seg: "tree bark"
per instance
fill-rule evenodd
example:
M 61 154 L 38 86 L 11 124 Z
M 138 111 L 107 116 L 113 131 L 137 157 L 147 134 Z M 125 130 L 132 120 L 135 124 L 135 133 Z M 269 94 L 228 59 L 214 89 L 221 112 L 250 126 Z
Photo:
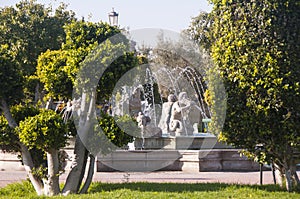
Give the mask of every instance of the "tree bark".
M 87 159 L 87 149 L 85 145 L 89 139 L 88 134 L 88 130 L 89 132 L 93 120 L 95 116 L 94 103 L 95 105 L 95 91 L 90 93 L 90 97 L 87 93 L 82 93 L 80 109 L 79 121 L 78 123 L 76 140 L 74 152 L 75 156 L 73 163 L 72 169 L 69 174 L 66 182 L 65 186 L 62 191 L 63 195 L 67 195 L 70 193 L 78 193 L 80 188 L 81 183 L 84 176 Z
M 76 135 L 76 140 L 74 152 L 75 157 L 72 163 L 72 167 L 70 172 L 67 178 L 66 183 L 62 191 L 63 195 L 67 195 L 71 193 L 76 193 L 78 192 L 78 188 L 80 185 L 80 180 L 82 171 L 84 167 L 83 165 L 85 161 L 85 147 L 82 142 L 78 135 L 77 137 Z
M 279 164 L 274 163 L 275 174 L 277 183 L 282 187 L 283 185 L 284 179 L 284 175 L 281 173 L 284 173 L 280 170 L 283 168 L 278 165 Z
M 88 151 L 89 150 L 85 149 L 84 159 L 83 166 L 81 170 L 80 178 L 79 179 L 79 183 L 77 189 L 77 193 L 81 192 L 79 191 L 82 184 L 82 182 L 84 178 L 87 164 L 88 155 Z
M 10 109 L 7 103 L 4 99 L 1 99 L 1 108 L 3 112 L 6 119 L 7 119 L 8 123 L 11 128 L 16 128 L 18 126 L 12 115 L 10 111 Z
M 90 156 L 90 161 L 88 173 L 85 183 L 83 187 L 80 192 L 82 194 L 88 193 L 87 192 L 87 191 L 92 181 L 94 173 L 95 165 L 95 158 L 91 153 Z
M 296 164 L 293 158 L 292 158 L 288 160 L 288 158 L 285 158 L 283 164 L 275 164 L 276 171 L 275 169 L 275 171 L 278 184 L 282 187 L 285 187 L 288 192 L 290 192 L 300 186 L 299 183 L 299 179 L 296 170 Z
M 292 184 L 291 171 L 290 170 L 286 168 L 285 170 L 286 184 L 286 188 L 288 192 L 291 192 L 292 190 L 293 185 Z
M 34 167 L 33 161 L 30 153 L 27 147 L 21 143 L 20 144 L 22 157 L 23 164 L 24 164 L 25 171 L 26 171 L 28 176 L 38 195 L 42 195 L 43 193 L 43 184 L 40 178 L 37 177 L 33 175 L 32 170 Z
M 295 170 L 292 175 L 293 175 L 297 184 L 297 186 L 300 186 L 300 182 L 299 178 L 297 174 L 297 171 Z
M 47 153 L 48 172 L 47 178 L 44 182 L 44 194 L 47 196 L 52 196 L 56 195 L 60 193 L 59 182 L 59 167 L 58 150 L 54 149 L 50 149 Z
M 35 105 L 40 99 L 40 95 L 39 91 L 40 85 L 38 82 L 35 88 L 35 100 L 34 98 Z
M 291 166 L 291 176 L 293 189 L 299 189 L 300 187 L 300 183 L 299 178 L 297 174 L 296 162 L 294 160 L 293 163 Z

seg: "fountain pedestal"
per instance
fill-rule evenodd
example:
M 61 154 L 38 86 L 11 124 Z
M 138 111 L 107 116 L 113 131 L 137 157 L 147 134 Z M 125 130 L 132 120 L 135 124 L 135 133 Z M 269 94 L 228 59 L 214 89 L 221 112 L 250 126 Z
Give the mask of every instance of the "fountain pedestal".
M 140 138 L 136 138 L 134 142 L 135 148 L 137 150 L 142 150 L 140 149 L 149 150 L 157 150 L 161 149 L 168 150 L 192 150 L 209 149 L 213 149 L 211 148 L 217 149 L 232 148 L 232 147 L 222 143 L 218 142 L 216 137 L 210 134 L 204 133 L 200 133 L 193 136 L 175 136 L 155 137 L 143 138 L 145 139 Z

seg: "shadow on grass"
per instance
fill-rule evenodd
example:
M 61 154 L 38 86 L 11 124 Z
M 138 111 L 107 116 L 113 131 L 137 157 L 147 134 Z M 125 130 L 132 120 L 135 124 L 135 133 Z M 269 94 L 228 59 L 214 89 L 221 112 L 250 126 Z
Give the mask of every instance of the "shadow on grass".
M 240 185 L 236 184 L 214 183 L 155 183 L 139 182 L 136 183 L 93 183 L 90 188 L 88 193 L 94 193 L 104 191 L 112 191 L 120 189 L 124 189 L 135 190 L 143 192 L 154 192 L 152 191 L 159 192 L 175 192 L 179 193 L 184 192 L 210 192 L 223 190 L 229 188 L 248 188 L 256 190 L 263 190 L 269 192 L 286 192 L 277 185 L 261 185 L 263 186 L 255 185 Z

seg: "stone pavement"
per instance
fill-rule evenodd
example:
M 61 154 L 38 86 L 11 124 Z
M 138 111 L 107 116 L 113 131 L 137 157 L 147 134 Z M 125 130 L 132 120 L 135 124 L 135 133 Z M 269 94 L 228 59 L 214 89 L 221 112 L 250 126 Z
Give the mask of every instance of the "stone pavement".
M 117 183 L 128 182 L 162 182 L 185 183 L 210 183 L 214 182 L 227 183 L 252 184 L 260 184 L 260 172 L 196 172 L 164 171 L 158 171 L 156 172 L 95 172 L 93 180 L 94 182 L 96 181 Z M 6 185 L 10 183 L 21 181 L 26 179 L 26 175 L 25 171 L 0 171 L 0 187 L 4 187 Z M 271 171 L 263 171 L 263 184 L 273 184 L 273 179 Z M 63 174 L 60 178 L 62 183 L 65 181 L 67 175 Z M 300 171 L 298 171 L 298 175 L 300 175 Z

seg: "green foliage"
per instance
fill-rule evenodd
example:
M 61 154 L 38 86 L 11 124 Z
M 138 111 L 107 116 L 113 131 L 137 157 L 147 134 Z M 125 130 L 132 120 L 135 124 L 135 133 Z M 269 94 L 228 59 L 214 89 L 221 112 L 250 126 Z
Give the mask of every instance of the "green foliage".
M 8 44 L 1 44 L 0 42 L 0 80 L 2 89 L 0 91 L 0 98 L 7 100 L 10 104 L 13 104 L 21 99 L 22 99 L 22 88 L 23 78 L 19 70 L 20 69 L 18 65 L 14 59 L 14 56 L 16 56 L 15 52 L 14 52 L 10 49 Z
M 47 97 L 60 98 L 70 98 L 78 71 L 86 57 L 90 53 L 100 44 L 108 38 L 121 32 L 120 28 L 110 26 L 106 23 L 101 22 L 97 23 L 78 21 L 74 18 L 74 12 L 66 10 L 66 6 L 63 4 L 55 10 L 51 8 L 38 3 L 34 0 L 25 0 L 12 7 L 0 8 L 0 80 L 5 88 L 0 91 L 0 100 L 6 100 L 10 106 L 22 102 L 32 102 L 33 96 L 37 100 L 44 93 L 37 93 L 43 89 L 46 90 Z M 1 107 L 5 112 L 10 122 L 11 126 L 15 126 L 14 120 L 19 124 L 18 131 L 9 129 L 4 118 L 0 119 L 0 145 L 12 147 L 15 146 L 12 150 L 20 150 L 16 147 L 21 143 L 29 148 L 34 164 L 34 174 L 42 176 L 46 172 L 45 152 L 54 149 L 58 149 L 65 146 L 69 133 L 74 133 L 74 123 L 64 124 L 60 116 L 50 111 L 43 110 L 37 113 L 17 107 L 11 119 L 7 106 Z M 112 62 L 114 57 L 111 53 L 116 49 L 124 56 L 123 61 L 120 59 L 116 61 L 116 65 L 107 72 L 107 78 L 104 78 L 101 91 L 104 95 L 99 98 L 107 98 L 107 93 L 112 91 L 107 87 L 112 86 L 111 82 L 116 82 L 118 77 L 112 77 L 117 73 L 120 75 L 137 64 L 138 60 L 133 53 L 125 54 L 125 44 L 118 44 L 118 41 L 128 42 L 125 36 L 121 35 L 113 40 L 104 44 L 105 49 L 107 53 L 99 63 L 106 66 Z M 126 142 L 130 139 L 120 133 L 120 139 L 115 139 L 116 144 L 122 145 L 122 141 Z M 91 73 L 92 76 L 96 73 Z
M 211 30 L 213 22 L 213 18 L 211 14 L 209 13 L 204 12 L 200 12 L 200 14 L 192 19 L 191 23 L 189 27 L 186 31 L 189 36 L 190 34 L 191 39 L 195 41 L 198 45 L 207 50 L 209 50 L 210 49 L 213 42 L 212 41 L 212 34 L 211 36 L 212 31 Z
M 19 141 L 18 134 L 15 129 L 13 129 L 9 127 L 7 119 L 2 115 L 0 115 L 0 148 L 5 151 L 20 151 L 18 143 Z M 21 121 L 28 117 L 33 116 L 34 116 L 39 113 L 39 111 L 36 107 L 29 105 L 23 105 L 19 104 L 11 107 L 11 112 L 18 125 L 20 121 Z
M 273 1 L 266 0 L 262 1 L 223 1 L 215 0 L 213 13 L 214 19 L 212 34 L 215 41 L 212 46 L 212 56 L 216 65 L 215 72 L 220 72 L 226 88 L 228 104 L 226 118 L 222 136 L 226 141 L 254 153 L 256 144 L 263 144 L 265 148 L 266 160 L 272 160 L 280 164 L 285 160 L 292 160 L 292 151 L 299 149 L 300 109 L 299 93 L 300 77 L 300 53 L 300 23 L 299 2 L 294 0 L 284 1 L 277 0 Z
M 205 100 L 209 105 L 211 113 L 211 121 L 213 121 L 208 124 L 209 126 L 210 131 L 214 134 L 219 137 L 219 139 L 223 141 L 228 141 L 223 139 L 221 139 L 223 135 L 222 132 L 223 127 L 225 118 L 226 118 L 227 100 L 227 94 L 224 87 L 222 79 L 219 74 L 216 70 L 215 66 L 213 66 L 209 69 L 207 77 L 208 85 L 208 89 L 204 95 Z
M 97 86 L 100 79 L 105 71 L 110 65 L 116 59 L 126 53 L 126 47 L 127 49 L 126 43 L 121 42 L 124 40 L 118 41 L 113 41 L 113 39 L 108 39 L 103 42 L 94 48 L 92 52 L 88 55 L 82 63 L 80 70 L 77 75 L 77 80 L 75 83 L 77 93 L 86 92 L 91 92 L 95 90 Z M 111 73 L 107 74 L 111 76 Z M 118 38 L 118 34 L 116 37 Z M 113 80 L 116 81 L 118 80 Z
M 24 0 L 18 3 L 17 3 L 15 7 L 5 7 L 1 9 L 0 32 L 5 33 L 1 35 L 1 42 L 4 42 L 10 45 L 17 54 L 16 58 L 22 66 L 24 74 L 31 75 L 35 71 L 36 61 L 39 54 L 49 49 L 58 49 L 64 40 L 64 34 L 63 25 L 67 22 L 69 22 L 74 19 L 74 13 L 71 11 L 66 11 L 66 6 L 63 4 L 53 11 L 51 7 L 47 7 L 38 3 L 34 0 Z
M 2 62 L 0 65 L 0 79 L 4 88 L 4 85 L 6 89 L 1 89 L 0 94 L 0 98 L 6 99 L 10 105 L 20 101 L 21 98 L 24 98 L 21 91 L 22 87 L 26 90 L 26 97 L 34 97 L 34 90 L 32 90 L 32 82 L 27 79 L 36 72 L 37 59 L 41 52 L 44 52 L 48 49 L 59 49 L 65 38 L 65 34 L 63 28 L 64 24 L 74 20 L 74 12 L 66 10 L 66 6 L 62 4 L 55 10 L 38 3 L 34 0 L 23 0 L 16 4 L 15 6 L 0 8 L 0 62 Z
M 40 160 L 44 160 L 44 162 L 43 162 L 44 164 L 35 164 L 35 167 L 32 168 L 32 171 L 31 171 L 34 176 L 40 179 L 45 179 L 47 178 L 47 174 L 48 168 L 46 166 L 47 161 L 46 159 L 48 158 L 39 158 L 39 162 Z M 43 152 L 41 151 L 38 152 L 42 152 L 43 155 Z
M 79 22 L 74 22 L 66 26 L 65 27 L 66 37 L 66 41 L 63 47 L 64 50 L 69 49 L 78 49 L 82 48 L 85 49 L 92 45 L 96 43 L 100 44 L 108 38 L 109 38 L 121 32 L 119 28 L 114 26 L 110 26 L 108 23 L 104 22 L 92 23 L 94 22 L 77 21 Z
M 11 107 L 11 112 L 13 117 L 17 123 L 18 124 L 22 121 L 26 119 L 27 117 L 31 117 L 36 115 L 39 114 L 40 110 L 35 106 L 28 104 L 29 105 L 18 104 Z
M 63 121 L 60 115 L 56 114 L 53 110 L 42 110 L 38 115 L 31 117 L 26 118 L 25 120 L 20 122 L 19 129 L 19 137 L 20 141 L 24 144 L 30 149 L 34 148 L 46 151 L 50 149 L 58 149 L 65 146 L 68 137 L 67 126 Z
M 72 93 L 73 87 L 72 83 L 67 73 L 64 69 L 65 66 L 66 68 L 66 64 L 67 58 L 66 51 L 59 50 L 51 51 L 49 50 L 44 53 L 41 54 L 38 59 L 37 71 L 37 75 L 40 81 L 44 84 L 44 89 L 48 92 L 46 97 L 50 97 L 60 99 L 65 99 L 63 98 L 69 99 L 72 97 Z
M 29 182 L 31 181 L 21 181 L 23 182 L 14 183 L 10 184 L 5 187 L 0 189 L 0 197 L 7 198 L 26 198 L 24 197 L 30 198 L 35 196 L 36 194 L 33 185 Z
M 19 152 L 21 151 L 19 147 L 20 140 L 19 137 L 18 130 L 9 127 L 7 119 L 2 115 L 0 117 L 0 149 L 6 152 Z M 36 107 L 31 105 L 27 105 L 17 104 L 19 105 L 12 106 L 10 112 L 11 110 L 12 115 L 17 123 L 18 124 L 22 121 L 23 121 L 29 117 L 33 117 L 40 113 L 40 110 Z M 44 168 L 46 165 L 46 161 L 45 152 L 42 150 L 35 147 L 33 147 L 29 150 L 32 157 L 33 163 L 35 168 L 37 168 L 32 172 L 37 173 L 38 168 Z M 21 155 L 19 159 L 22 159 Z
M 77 130 L 75 125 L 74 120 L 67 120 L 67 122 L 65 122 L 67 127 L 67 130 L 69 134 L 71 137 L 75 137 L 77 134 Z
M 119 33 L 120 33 L 120 29 L 116 27 L 111 26 L 107 23 L 102 22 L 96 23 L 81 21 L 76 21 L 65 26 L 66 42 L 62 46 L 62 50 L 68 51 L 68 55 L 67 64 L 65 68 L 67 72 L 73 83 L 74 83 L 79 69 L 80 68 L 80 64 L 86 57 L 96 46 L 104 41 L 110 37 Z
M 102 114 L 99 120 L 99 125 L 106 136 L 113 144 L 119 147 L 122 147 L 130 142 L 132 142 L 135 135 L 138 135 L 139 131 L 139 130 L 136 123 L 134 119 L 127 115 L 123 116 L 115 117 L 113 117 L 107 114 Z
M 102 53 L 106 53 L 108 58 L 101 57 L 102 61 L 97 59 L 99 67 L 95 67 L 95 70 L 89 69 L 85 70 L 84 78 L 91 77 L 96 78 L 99 83 L 97 88 L 98 94 L 98 101 L 102 102 L 109 99 L 110 94 L 119 78 L 126 72 L 137 65 L 138 65 L 139 60 L 133 52 L 129 53 L 125 53 L 111 63 L 108 63 L 109 57 L 114 58 L 112 54 L 107 53 L 112 52 L 111 49 L 114 49 L 112 43 L 118 47 L 117 41 L 125 43 L 129 41 L 121 34 L 119 36 L 111 37 L 122 32 L 117 27 L 113 27 L 103 22 L 96 23 L 81 21 L 73 21 L 73 22 L 65 26 L 66 40 L 61 49 L 56 51 L 48 51 L 44 53 L 39 57 L 37 71 L 38 77 L 43 84 L 45 89 L 48 93 L 48 97 L 58 98 L 62 97 L 67 98 L 71 98 L 72 93 L 76 78 L 78 78 L 78 73 L 79 69 L 84 70 L 85 64 L 82 62 L 90 63 L 95 51 Z M 105 64 L 109 65 L 105 71 L 104 70 L 100 80 L 100 76 L 96 74 L 101 73 L 99 68 L 107 66 Z M 110 45 L 109 42 L 103 43 L 107 38 L 111 38 Z M 97 46 L 100 44 L 101 48 Z
M 98 154 L 100 151 L 102 154 L 106 154 L 120 148 L 126 148 L 128 143 L 133 141 L 134 137 L 138 135 L 140 131 L 135 120 L 127 115 L 114 117 L 109 115 L 105 113 L 101 113 L 101 116 L 96 119 L 91 126 L 89 130 L 87 130 L 87 140 L 84 142 L 91 154 Z
M 135 183 L 92 183 L 88 193 L 83 195 L 73 194 L 63 197 L 65 198 L 101 198 L 132 198 L 205 198 L 209 199 L 222 198 L 261 198 L 265 199 L 282 198 L 299 198 L 300 194 L 298 193 L 287 193 L 282 191 L 279 186 L 273 185 L 265 185 L 261 186 L 255 185 L 243 185 L 215 183 L 156 183 L 139 182 Z M 27 181 L 22 181 L 24 182 L 11 184 L 5 187 L 0 189 L 0 198 L 44 198 L 42 197 L 37 197 L 31 184 Z M 55 196 L 52 198 L 60 198 L 63 196 Z
M 9 127 L 8 122 L 5 117 L 1 115 L 0 118 L 0 148 L 4 151 L 19 151 L 19 149 L 17 143 L 17 136 L 12 128 Z
M 139 62 L 138 58 L 135 56 L 134 52 L 128 52 L 118 58 L 110 64 L 104 72 L 99 81 L 97 89 L 97 98 L 102 104 L 105 100 L 109 100 L 110 97 L 113 91 L 118 80 L 127 72 L 131 69 L 136 68 L 134 67 L 138 66 Z

